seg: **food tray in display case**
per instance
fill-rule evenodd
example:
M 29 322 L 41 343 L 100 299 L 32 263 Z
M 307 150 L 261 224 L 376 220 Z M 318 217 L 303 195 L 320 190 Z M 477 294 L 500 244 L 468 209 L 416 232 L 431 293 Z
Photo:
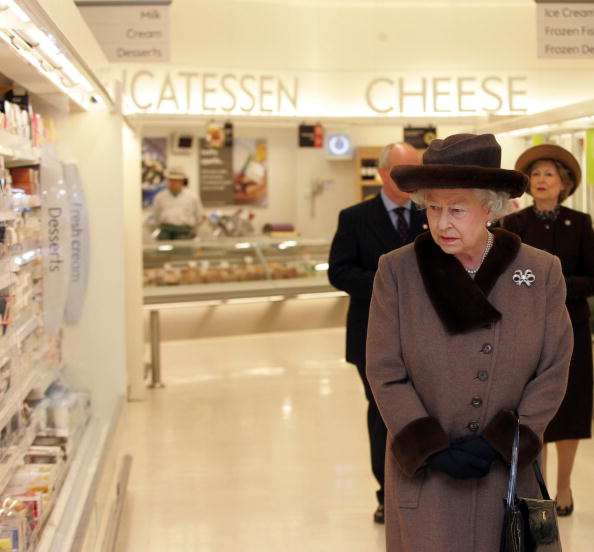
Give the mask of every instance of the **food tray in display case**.
M 144 303 L 149 304 L 206 300 L 332 292 L 336 291 L 327 280 L 327 262 L 331 241 L 327 239 L 300 238 L 280 239 L 264 237 L 228 238 L 213 241 L 165 241 L 155 242 L 144 246 L 143 265 Z

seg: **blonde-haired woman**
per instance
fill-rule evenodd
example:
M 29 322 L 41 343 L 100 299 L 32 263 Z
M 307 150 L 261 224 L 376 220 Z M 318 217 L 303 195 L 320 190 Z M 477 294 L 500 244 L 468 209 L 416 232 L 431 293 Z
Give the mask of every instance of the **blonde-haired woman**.
M 571 515 L 574 509 L 570 480 L 579 440 L 591 437 L 592 401 L 593 378 L 592 373 L 592 346 L 588 297 L 594 295 L 594 234 L 590 215 L 562 206 L 562 202 L 575 191 L 580 182 L 581 172 L 578 162 L 570 152 L 560 146 L 552 144 L 542 144 L 528 149 L 517 160 L 515 168 L 529 176 L 529 192 L 533 197 L 533 205 L 503 219 L 502 226 L 518 235 L 524 243 L 552 253 L 560 258 L 567 288 L 566 304 L 570 315 L 574 334 L 574 347 L 571 361 L 567 391 L 562 404 L 544 434 L 545 442 L 555 442 L 558 454 L 557 511 L 560 516 Z

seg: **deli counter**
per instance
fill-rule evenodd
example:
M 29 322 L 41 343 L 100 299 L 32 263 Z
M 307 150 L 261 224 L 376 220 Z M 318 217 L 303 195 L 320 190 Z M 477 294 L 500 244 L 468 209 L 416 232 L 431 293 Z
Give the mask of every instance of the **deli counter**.
M 337 292 L 327 280 L 327 263 L 331 240 L 322 238 L 290 238 L 286 239 L 258 236 L 242 238 L 219 238 L 213 241 L 183 240 L 153 242 L 144 246 L 143 265 L 144 304 L 156 304 L 272 296 L 294 296 L 309 294 Z

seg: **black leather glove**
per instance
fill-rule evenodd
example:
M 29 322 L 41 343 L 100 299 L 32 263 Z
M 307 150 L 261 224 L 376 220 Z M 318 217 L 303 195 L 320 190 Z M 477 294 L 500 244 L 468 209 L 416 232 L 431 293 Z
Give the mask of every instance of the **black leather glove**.
M 427 465 L 432 469 L 446 473 L 452 477 L 461 479 L 472 478 L 479 478 L 485 476 L 489 471 L 491 462 L 480 457 L 465 451 L 452 448 L 450 448 L 434 454 L 427 459 Z
M 501 456 L 497 450 L 486 440 L 480 435 L 468 435 L 454 440 L 451 444 L 451 449 L 455 450 L 464 451 L 489 462 L 489 464 L 496 460 L 500 460 Z

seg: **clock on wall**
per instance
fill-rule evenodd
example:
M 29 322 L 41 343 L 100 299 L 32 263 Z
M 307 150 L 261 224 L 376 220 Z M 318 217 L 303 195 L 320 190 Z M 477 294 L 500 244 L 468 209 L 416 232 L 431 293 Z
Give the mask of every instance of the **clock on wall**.
M 353 158 L 353 149 L 350 136 L 345 134 L 330 134 L 327 136 L 326 147 L 327 154 L 329 160 L 342 160 L 340 159 L 348 160 Z

